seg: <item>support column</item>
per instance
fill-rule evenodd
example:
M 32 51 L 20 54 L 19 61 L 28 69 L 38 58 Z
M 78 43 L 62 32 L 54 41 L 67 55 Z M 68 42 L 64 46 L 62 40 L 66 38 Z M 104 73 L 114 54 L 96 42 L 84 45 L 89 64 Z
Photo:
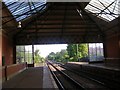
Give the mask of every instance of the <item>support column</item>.
M 90 51 L 89 47 L 89 43 L 87 43 L 88 51 L 88 55 L 89 61 L 87 62 L 90 62 L 90 54 L 89 49 Z
M 77 62 L 78 60 L 78 44 L 76 44 L 76 50 Z
M 16 64 L 16 44 L 15 43 L 16 39 L 14 37 L 13 40 L 13 64 Z
M 24 47 L 24 62 L 26 62 L 25 55 L 26 57 L 25 52 L 25 44 Z
M 34 67 L 34 45 L 32 43 L 32 55 L 33 65 Z
M 104 40 L 103 45 L 103 53 L 105 60 L 104 58 L 106 64 L 107 52 L 106 48 L 107 50 L 106 46 L 106 42 Z

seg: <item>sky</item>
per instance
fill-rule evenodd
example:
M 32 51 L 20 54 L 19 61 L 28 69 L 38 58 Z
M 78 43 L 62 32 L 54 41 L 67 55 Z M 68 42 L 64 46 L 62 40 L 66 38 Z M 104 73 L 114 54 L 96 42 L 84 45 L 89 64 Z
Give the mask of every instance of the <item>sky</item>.
M 49 53 L 53 52 L 57 53 L 55 52 L 59 52 L 63 49 L 67 49 L 67 44 L 52 44 L 50 45 L 34 45 L 34 48 L 35 50 L 38 49 L 40 50 L 40 55 L 43 57 L 47 57 L 45 56 L 49 55 Z

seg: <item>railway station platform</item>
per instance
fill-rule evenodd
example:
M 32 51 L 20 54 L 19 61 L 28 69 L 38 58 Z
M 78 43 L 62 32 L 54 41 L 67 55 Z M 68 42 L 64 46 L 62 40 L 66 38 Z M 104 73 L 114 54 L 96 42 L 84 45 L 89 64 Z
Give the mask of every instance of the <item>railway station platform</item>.
M 68 62 L 67 65 L 77 66 L 81 65 L 79 66 L 86 66 L 96 68 L 104 69 L 116 71 L 120 71 L 120 66 L 116 65 L 114 65 L 103 63 L 93 63 L 89 64 L 88 62 Z
M 46 64 L 41 65 L 43 66 L 35 67 L 30 67 L 25 70 L 22 72 L 18 74 L 12 78 L 5 82 L 4 82 L 2 86 L 3 90 L 7 88 L 42 88 L 40 89 L 45 88 L 49 88 L 54 89 L 52 88 L 56 89 L 55 88 L 57 89 L 57 86 L 47 66 L 46 65 Z
M 103 63 L 91 63 L 91 64 L 84 62 L 69 62 L 64 65 L 70 68 L 80 72 L 81 71 L 86 73 L 92 76 L 97 76 L 98 78 L 105 79 L 113 80 L 117 82 L 119 82 L 120 76 L 119 78 L 120 74 L 120 67 L 119 66 L 115 66 L 114 64 L 114 66 Z

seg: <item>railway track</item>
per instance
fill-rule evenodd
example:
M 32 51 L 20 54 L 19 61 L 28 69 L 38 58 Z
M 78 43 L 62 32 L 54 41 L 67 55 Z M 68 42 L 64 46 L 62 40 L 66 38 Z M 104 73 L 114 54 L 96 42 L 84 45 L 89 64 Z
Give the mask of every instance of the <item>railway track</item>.
M 53 65 L 51 63 L 47 62 L 47 64 L 56 82 L 60 90 L 73 90 L 71 89 L 75 90 L 79 90 L 77 89 L 84 90 L 85 90 L 85 87 L 84 87 L 77 82 L 73 79 L 70 77 L 65 73 L 57 68 Z
M 61 67 L 57 64 L 52 64 L 52 63 L 47 61 L 47 64 L 55 80 L 57 84 L 60 89 L 61 90 L 61 89 L 64 90 L 70 89 L 71 90 L 71 89 L 78 90 L 82 90 L 97 89 L 102 89 L 109 90 L 109 89 L 102 85 L 98 83 L 96 83 L 96 82 L 86 78 L 81 77 L 77 74 L 76 74 L 69 70 L 64 69 L 66 68 Z
M 89 79 L 98 83 L 112 90 L 115 88 L 118 89 L 116 88 L 120 88 L 120 83 L 118 81 L 110 80 L 112 79 L 103 78 L 93 75 L 93 74 L 82 71 L 71 68 L 69 68 L 59 63 L 58 65 L 66 69 L 67 70 L 68 70 L 83 77 Z

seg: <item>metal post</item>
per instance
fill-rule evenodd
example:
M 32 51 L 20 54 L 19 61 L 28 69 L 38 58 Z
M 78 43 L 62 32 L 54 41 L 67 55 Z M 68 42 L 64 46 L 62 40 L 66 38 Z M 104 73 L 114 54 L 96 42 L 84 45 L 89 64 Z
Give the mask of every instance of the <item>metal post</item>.
M 77 61 L 78 59 L 78 44 L 76 44 L 76 51 Z
M 34 67 L 34 45 L 32 43 L 32 55 L 33 65 Z
M 5 73 L 4 71 L 5 77 L 5 81 L 7 81 L 8 80 L 7 75 L 7 66 L 5 66 Z
M 89 43 L 87 44 L 88 48 L 88 56 L 89 60 L 88 63 L 90 60 L 90 56 L 89 52 L 90 54 L 89 49 Z
M 95 42 L 95 46 L 96 56 L 96 62 L 97 60 L 97 46 Z
M 25 55 L 25 45 L 24 48 L 24 62 L 26 62 Z

